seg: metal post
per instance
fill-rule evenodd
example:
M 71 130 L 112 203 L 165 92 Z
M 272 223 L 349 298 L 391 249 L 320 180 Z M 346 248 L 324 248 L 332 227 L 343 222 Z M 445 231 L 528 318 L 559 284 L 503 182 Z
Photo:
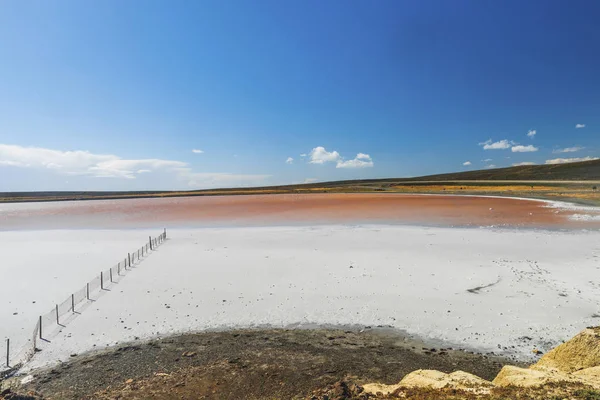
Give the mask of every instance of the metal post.
M 71 297 L 72 308 L 72 312 L 75 313 L 75 307 L 74 294 L 72 294 Z
M 57 325 L 60 325 L 59 321 L 58 306 L 58 305 L 55 306 L 56 312 L 56 319 Z
M 10 367 L 9 360 L 9 356 L 10 340 L 8 337 L 6 340 L 7 346 L 6 344 L 7 349 L 6 356 L 6 366 L 9 367 Z
M 42 339 L 42 316 L 39 316 L 39 338 Z
M 90 300 L 89 287 L 89 283 L 87 283 L 86 286 L 86 294 L 87 300 Z
M 101 281 L 101 289 L 104 289 L 103 284 L 103 273 L 102 271 L 100 275 Z

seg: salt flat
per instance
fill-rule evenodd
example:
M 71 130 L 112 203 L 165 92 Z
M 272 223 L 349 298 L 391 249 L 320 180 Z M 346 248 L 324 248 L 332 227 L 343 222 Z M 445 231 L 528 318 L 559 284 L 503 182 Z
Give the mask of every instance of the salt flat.
M 182 332 L 237 327 L 331 324 L 395 327 L 427 338 L 448 341 L 456 346 L 529 358 L 534 348 L 544 351 L 575 334 L 585 327 L 600 323 L 600 231 L 561 231 L 475 228 L 446 228 L 366 225 L 334 226 L 217 228 L 169 230 L 167 242 L 71 322 L 49 343 L 44 343 L 28 367 L 33 368 L 67 359 L 69 355 L 130 341 Z M 14 255 L 21 254 L 27 246 L 14 232 L 1 237 L 5 249 L 14 248 Z M 89 231 L 61 232 L 63 242 L 101 233 Z M 66 281 L 57 292 L 63 293 L 86 282 L 87 272 L 77 279 Z M 116 242 L 119 236 L 136 243 L 138 232 L 110 232 L 111 240 Z M 8 298 L 20 298 L 17 291 L 9 288 Z M 30 273 L 33 277 L 40 264 L 38 259 Z M 28 232 L 30 242 L 41 232 Z M 45 310 L 48 299 L 41 303 Z
M 5 339 L 10 337 L 13 353 L 30 339 L 38 316 L 47 313 L 57 304 L 67 299 L 70 294 L 82 287 L 102 270 L 112 267 L 134 250 L 142 246 L 150 235 L 155 236 L 162 230 L 56 230 L 34 231 L 0 231 L 0 280 L 2 288 L 0 292 L 0 352 L 5 355 Z

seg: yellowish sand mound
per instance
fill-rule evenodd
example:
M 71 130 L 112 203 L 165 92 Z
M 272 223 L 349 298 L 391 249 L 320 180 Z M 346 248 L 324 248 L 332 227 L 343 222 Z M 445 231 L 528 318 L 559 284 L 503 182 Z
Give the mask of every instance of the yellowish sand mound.
M 448 374 L 435 370 L 417 370 L 407 374 L 397 385 L 369 384 L 363 386 L 364 391 L 368 393 L 375 394 L 379 392 L 383 394 L 388 394 L 393 392 L 399 388 L 429 388 L 436 389 L 447 388 L 469 390 L 480 392 L 485 391 L 493 386 L 492 383 L 476 376 L 462 371 L 458 371 Z
M 586 329 L 577 335 L 572 339 L 558 346 L 546 354 L 535 364 L 531 368 L 537 370 L 541 370 L 550 368 L 569 373 L 580 370 L 592 367 L 600 366 L 600 327 Z
M 364 390 L 368 393 L 375 394 L 379 392 L 389 394 L 400 388 L 425 388 L 436 389 L 447 388 L 468 390 L 479 393 L 489 392 L 492 387 L 505 387 L 509 386 L 527 388 L 538 387 L 551 383 L 568 383 L 588 385 L 600 390 L 600 327 L 586 329 L 569 341 L 558 346 L 546 354 L 535 364 L 527 368 L 523 368 L 512 366 L 504 366 L 492 383 L 476 376 L 462 371 L 458 371 L 448 374 L 434 370 L 418 370 L 406 375 L 397 385 L 386 385 L 375 383 L 364 385 Z
M 508 386 L 527 387 L 533 387 L 543 385 L 552 382 L 581 382 L 581 380 L 560 371 L 552 369 L 544 370 L 537 370 L 526 368 L 521 368 L 513 366 L 504 366 L 493 381 L 492 383 L 497 386 L 504 387 Z
M 583 381 L 597 389 L 600 389 L 600 366 L 588 368 L 574 372 L 572 375 L 578 378 L 583 380 Z

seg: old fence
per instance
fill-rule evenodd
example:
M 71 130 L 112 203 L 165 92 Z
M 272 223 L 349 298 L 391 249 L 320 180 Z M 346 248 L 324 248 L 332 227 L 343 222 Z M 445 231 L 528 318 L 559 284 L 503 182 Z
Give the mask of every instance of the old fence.
M 125 275 L 130 268 L 139 262 L 166 240 L 166 228 L 160 235 L 154 238 L 150 237 L 145 245 L 133 252 L 128 254 L 124 259 L 110 269 L 102 271 L 94 278 L 59 304 L 57 304 L 47 313 L 39 316 L 27 344 L 23 346 L 16 352 L 11 349 L 10 339 L 6 339 L 5 367 L 10 369 L 17 367 L 31 359 L 38 348 L 38 342 L 48 339 L 79 313 L 90 302 L 109 286 Z

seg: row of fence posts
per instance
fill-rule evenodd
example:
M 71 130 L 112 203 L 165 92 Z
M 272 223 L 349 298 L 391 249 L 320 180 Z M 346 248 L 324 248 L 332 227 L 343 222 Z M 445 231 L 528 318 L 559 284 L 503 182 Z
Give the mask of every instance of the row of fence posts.
M 164 228 L 163 234 L 154 239 L 149 235 L 149 246 L 150 250 L 155 250 L 158 245 L 166 240 L 166 228 Z M 6 338 L 6 367 L 10 368 L 10 338 Z M 42 325 L 42 317 L 40 314 L 38 324 L 39 339 L 43 339 Z M 131 267 L 131 259 L 132 261 L 131 253 L 128 253 L 128 257 L 124 261 L 124 266 L 127 271 L 127 266 Z M 59 307 L 57 303 L 55 306 L 56 320 L 56 324 L 60 326 L 59 317 Z M 75 314 L 75 297 L 73 293 L 71 296 L 71 311 Z M 100 273 L 100 286 L 101 290 L 104 290 L 104 275 L 102 270 Z M 145 245 L 137 251 L 137 260 L 140 261 L 140 249 L 141 251 L 141 257 L 144 257 L 144 251 Z M 90 301 L 90 287 L 89 282 L 86 285 L 86 299 Z M 113 283 L 112 268 L 109 271 L 110 282 Z M 117 266 L 117 274 L 120 275 L 120 262 Z M 35 353 L 35 350 L 36 345 L 34 341 L 33 345 Z M 147 256 L 148 251 L 145 253 Z

